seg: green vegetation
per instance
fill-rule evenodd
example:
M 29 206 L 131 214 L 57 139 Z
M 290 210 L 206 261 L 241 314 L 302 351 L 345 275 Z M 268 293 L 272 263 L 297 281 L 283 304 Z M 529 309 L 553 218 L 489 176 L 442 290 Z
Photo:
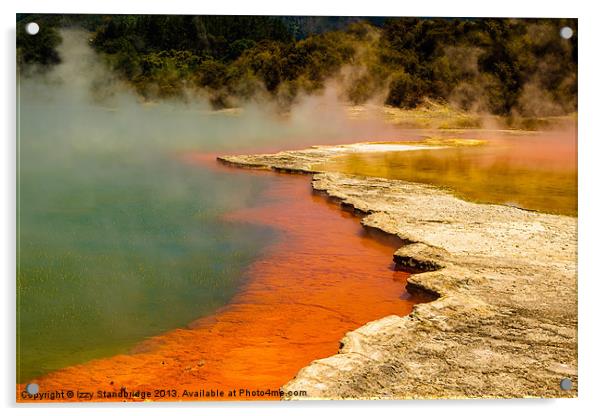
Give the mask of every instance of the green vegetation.
M 216 107 L 226 107 L 234 104 L 231 99 L 249 99 L 259 93 L 265 93 L 281 99 L 283 104 L 290 103 L 299 91 L 312 92 L 321 88 L 325 79 L 338 71 L 343 63 L 350 61 L 354 53 L 354 47 L 342 32 L 331 32 L 296 41 L 281 20 L 271 17 L 249 16 L 119 16 L 111 19 L 97 31 L 93 41 L 95 49 L 106 56 L 110 65 L 132 84 L 138 93 L 145 97 L 167 97 L 181 95 L 187 89 L 201 89 L 207 93 Z
M 334 78 L 342 85 L 349 101 L 360 104 L 376 96 L 382 97 L 386 105 L 403 108 L 416 108 L 426 100 L 451 104 L 460 109 L 509 116 L 541 117 L 562 115 L 577 111 L 577 21 L 573 19 L 550 19 L 370 18 L 364 21 L 355 18 L 240 16 L 154 16 L 133 15 L 97 16 L 72 16 L 42 15 L 55 25 L 68 26 L 78 23 L 93 32 L 91 46 L 106 58 L 107 63 L 143 97 L 149 99 L 183 96 L 185 92 L 195 91 L 208 96 L 215 108 L 236 106 L 255 97 L 268 97 L 285 107 L 293 103 L 300 93 L 314 93 L 324 88 L 326 80 Z M 51 28 L 47 29 L 43 41 L 32 42 L 20 29 L 18 38 L 19 62 L 21 66 L 33 63 L 50 65 L 58 62 L 56 32 Z M 573 28 L 575 35 L 569 40 L 560 37 L 559 32 L 564 25 Z M 31 16 L 19 21 L 21 27 Z

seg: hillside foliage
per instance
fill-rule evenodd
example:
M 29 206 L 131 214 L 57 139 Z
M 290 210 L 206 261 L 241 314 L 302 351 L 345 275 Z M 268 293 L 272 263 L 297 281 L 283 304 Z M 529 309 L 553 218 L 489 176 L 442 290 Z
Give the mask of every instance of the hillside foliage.
M 302 94 L 318 93 L 330 79 L 341 85 L 345 99 L 357 104 L 376 99 L 395 107 L 414 108 L 427 99 L 449 103 L 462 109 L 504 115 L 515 113 L 528 116 L 560 115 L 577 111 L 577 20 L 570 19 L 371 18 L 365 21 L 358 18 L 319 18 L 254 16 L 68 15 L 23 16 L 18 23 L 17 47 L 19 68 L 34 65 L 44 68 L 61 62 L 56 49 L 60 41 L 59 28 L 78 25 L 92 31 L 91 45 L 105 60 L 107 64 L 141 96 L 148 99 L 175 97 L 194 91 L 208 96 L 215 108 L 235 106 L 247 100 L 269 98 L 284 107 L 290 106 Z M 35 18 L 46 22 L 37 36 L 24 34 L 23 25 Z M 563 39 L 558 33 L 563 26 L 570 26 L 575 33 L 571 39 Z

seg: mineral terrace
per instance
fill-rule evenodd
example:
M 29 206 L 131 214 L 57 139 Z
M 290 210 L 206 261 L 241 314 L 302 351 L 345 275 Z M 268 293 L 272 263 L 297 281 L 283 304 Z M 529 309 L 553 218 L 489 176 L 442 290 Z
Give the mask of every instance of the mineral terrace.
M 538 213 L 505 206 L 472 203 L 459 199 L 447 191 L 427 185 L 402 181 L 317 172 L 311 167 L 343 153 L 368 150 L 369 144 L 323 147 L 265 155 L 219 157 L 220 162 L 244 167 L 313 174 L 313 188 L 327 194 L 363 214 L 362 224 L 397 236 L 407 242 L 395 252 L 394 259 L 399 265 L 421 269 L 421 273 L 413 274 L 408 281 L 408 290 L 425 290 L 439 295 L 434 301 L 417 305 L 409 316 L 402 317 L 392 315 L 369 323 L 345 335 L 337 355 L 314 361 L 283 387 L 285 391 L 306 390 L 310 399 L 377 399 L 519 397 L 577 397 L 577 218 Z M 560 390 L 560 380 L 568 377 L 574 385 L 570 391 Z M 381 150 L 412 150 L 405 145 L 395 149 L 385 148 Z

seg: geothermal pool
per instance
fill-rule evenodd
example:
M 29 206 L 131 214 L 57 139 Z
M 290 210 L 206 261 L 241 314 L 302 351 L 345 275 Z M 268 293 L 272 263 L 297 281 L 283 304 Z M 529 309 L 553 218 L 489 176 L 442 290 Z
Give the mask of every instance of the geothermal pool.
M 86 78 L 89 51 L 77 49 L 66 37 L 64 48 L 85 55 L 66 58 L 49 79 L 20 80 L 18 87 L 18 168 L 17 383 L 38 380 L 46 391 L 52 388 L 107 388 L 198 387 L 199 383 L 216 388 L 240 387 L 277 389 L 311 361 L 334 354 L 344 333 L 388 314 L 408 314 L 414 304 L 427 299 L 408 296 L 404 288 L 407 274 L 393 269 L 392 254 L 401 242 L 381 240 L 365 233 L 358 219 L 311 190 L 309 177 L 228 168 L 215 163 L 215 154 L 248 153 L 373 140 L 414 140 L 433 132 L 400 130 L 379 120 L 349 120 L 333 95 L 305 99 L 286 118 L 256 105 L 239 112 L 211 112 L 203 102 L 168 102 L 143 104 L 122 89 L 101 99 L 89 95 L 92 80 Z M 548 207 L 549 212 L 576 214 L 575 143 L 571 138 L 554 141 L 541 136 L 536 147 L 531 137 L 515 137 L 513 143 L 472 149 L 448 149 L 379 153 L 338 160 L 336 170 L 428 182 L 465 192 L 473 184 L 477 195 L 464 195 L 485 202 L 513 203 L 528 208 Z M 514 192 L 526 165 L 532 171 L 544 166 L 544 172 L 530 178 Z M 507 187 L 499 191 L 482 179 L 491 177 Z
M 228 305 L 250 279 L 251 268 L 283 237 L 284 230 L 262 221 L 228 221 L 227 215 L 244 207 L 251 209 L 267 202 L 265 193 L 281 180 L 270 176 L 218 170 L 213 158 L 209 164 L 190 163 L 187 154 L 249 152 L 360 140 L 370 134 L 390 135 L 393 128 L 374 122 L 348 122 L 335 97 L 309 98 L 286 117 L 274 115 L 273 109 L 250 106 L 242 112 L 214 112 L 203 101 L 144 103 L 113 84 L 113 92 L 101 98 L 91 93 L 99 65 L 77 39 L 66 36 L 62 47 L 65 53 L 63 63 L 45 78 L 20 79 L 18 86 L 18 161 L 17 382 L 25 382 L 57 370 L 94 359 L 127 353 L 146 339 L 185 326 Z M 382 266 L 386 272 L 393 252 L 388 248 Z M 395 283 L 396 290 L 403 290 L 403 283 Z

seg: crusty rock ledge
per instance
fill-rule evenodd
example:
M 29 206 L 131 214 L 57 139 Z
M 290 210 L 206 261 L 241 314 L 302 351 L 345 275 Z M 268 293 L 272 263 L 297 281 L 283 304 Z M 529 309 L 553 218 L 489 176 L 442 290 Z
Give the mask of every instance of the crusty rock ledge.
M 314 173 L 313 187 L 366 214 L 361 223 L 398 236 L 409 243 L 395 252 L 395 261 L 410 266 L 418 266 L 428 271 L 410 276 L 407 284 L 438 294 L 438 300 L 417 305 L 409 316 L 401 317 L 392 315 L 369 323 L 345 335 L 338 355 L 313 361 L 282 388 L 286 391 L 305 390 L 309 399 L 364 399 L 560 397 L 577 397 L 577 218 L 532 212 L 505 206 L 470 203 L 457 198 L 448 192 L 431 186 L 394 180 L 315 172 L 311 166 L 341 153 L 323 146 L 307 150 L 283 152 L 271 155 L 220 157 L 220 161 L 234 165 L 283 171 Z M 571 378 L 573 390 L 563 392 L 559 385 L 562 378 Z

